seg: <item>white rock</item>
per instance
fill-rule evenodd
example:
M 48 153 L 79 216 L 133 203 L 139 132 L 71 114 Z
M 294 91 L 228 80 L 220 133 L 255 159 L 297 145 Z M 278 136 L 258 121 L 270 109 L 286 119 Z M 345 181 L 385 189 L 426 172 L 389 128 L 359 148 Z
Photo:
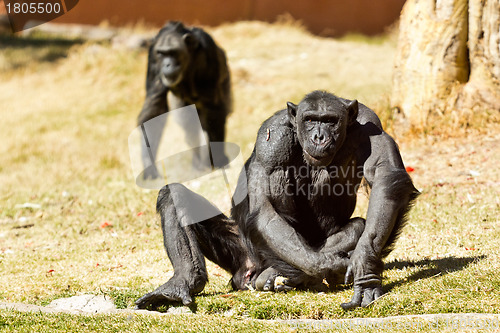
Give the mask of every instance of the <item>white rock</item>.
M 102 295 L 83 295 L 79 296 L 75 296 L 67 298 L 57 299 L 51 302 L 47 307 L 60 311 L 78 312 L 91 313 L 102 313 L 115 311 L 116 307 L 110 297 Z

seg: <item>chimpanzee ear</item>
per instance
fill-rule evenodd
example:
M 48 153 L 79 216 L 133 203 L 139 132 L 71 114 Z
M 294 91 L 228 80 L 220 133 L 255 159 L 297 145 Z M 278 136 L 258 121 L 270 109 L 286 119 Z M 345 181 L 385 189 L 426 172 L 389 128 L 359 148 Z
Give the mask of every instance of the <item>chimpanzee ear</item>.
M 287 108 L 289 119 L 293 126 L 295 127 L 296 125 L 296 121 L 297 105 L 296 105 L 291 102 L 287 102 Z
M 188 49 L 193 50 L 197 48 L 199 43 L 195 36 L 194 37 L 191 33 L 187 33 L 182 36 L 183 40 L 188 48 Z
M 352 100 L 347 106 L 349 121 L 349 125 L 351 125 L 355 122 L 358 115 L 359 106 L 358 105 L 358 101 L 356 100 Z

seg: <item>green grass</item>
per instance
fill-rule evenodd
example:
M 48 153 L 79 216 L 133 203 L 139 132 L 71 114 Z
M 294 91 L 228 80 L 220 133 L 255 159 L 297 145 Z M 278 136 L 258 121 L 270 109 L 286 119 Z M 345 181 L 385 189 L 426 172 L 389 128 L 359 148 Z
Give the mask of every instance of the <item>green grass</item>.
M 227 332 L 246 332 L 251 331 L 282 332 L 288 327 L 284 324 L 271 324 L 252 320 L 240 319 L 218 316 L 195 316 L 191 315 L 169 316 L 164 316 L 120 315 L 77 316 L 64 314 L 45 314 L 35 313 L 29 314 L 12 311 L 3 311 L 0 320 L 0 330 L 8 332 L 104 332 Z
M 114 49 L 107 45 L 39 36 L 35 38 L 9 37 L 1 53 L 0 84 L 0 217 L 0 301 L 45 305 L 54 299 L 87 293 L 110 295 L 119 308 L 131 308 L 138 297 L 164 283 L 173 273 L 162 244 L 161 229 L 154 211 L 156 192 L 143 190 L 134 185 L 126 141 L 143 102 L 147 52 Z M 500 229 L 498 191 L 498 124 L 490 124 L 488 134 L 471 132 L 464 138 L 397 136 L 405 162 L 417 169 L 412 175 L 422 193 L 410 215 L 409 222 L 391 255 L 387 258 L 384 279 L 385 296 L 368 308 L 344 312 L 338 305 L 350 299 L 353 290 L 342 287 L 331 293 L 295 291 L 287 293 L 233 292 L 228 285 L 229 275 L 213 263 L 208 264 L 210 282 L 196 300 L 195 315 L 152 317 L 120 315 L 103 315 L 92 317 L 0 311 L 0 329 L 13 332 L 34 331 L 264 331 L 292 330 L 287 325 L 257 321 L 261 319 L 331 319 L 439 313 L 499 313 Z M 232 73 L 234 92 L 234 111 L 227 124 L 228 141 L 239 144 L 245 158 L 249 156 L 259 124 L 288 101 L 297 102 L 312 89 L 326 89 L 348 98 L 355 98 L 374 108 L 393 134 L 393 117 L 389 107 L 392 61 L 396 47 L 390 38 L 371 41 L 353 37 L 340 40 L 315 37 L 294 26 L 244 22 L 209 30 L 226 50 Z M 366 209 L 366 197 L 361 195 L 356 212 L 362 215 Z M 478 170 L 479 176 L 464 176 L 463 171 Z M 36 203 L 42 208 L 21 208 L 24 203 Z M 225 196 L 224 190 L 216 190 L 215 196 Z M 46 58 L 50 52 L 59 56 Z M 111 226 L 100 228 L 105 221 Z

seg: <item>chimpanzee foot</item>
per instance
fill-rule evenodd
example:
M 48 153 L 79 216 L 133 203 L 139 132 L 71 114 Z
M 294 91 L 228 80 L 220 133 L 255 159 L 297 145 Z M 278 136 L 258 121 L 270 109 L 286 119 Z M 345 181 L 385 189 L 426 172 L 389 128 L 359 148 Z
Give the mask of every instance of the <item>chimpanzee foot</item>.
M 190 305 L 193 301 L 191 295 L 196 293 L 202 290 L 204 286 L 204 282 L 202 287 L 198 286 L 195 291 L 190 291 L 188 284 L 184 279 L 177 279 L 174 277 L 167 282 L 153 291 L 143 296 L 136 301 L 136 309 L 145 309 L 150 308 L 155 311 L 159 306 L 171 303 L 180 302 L 184 305 Z
M 257 278 L 255 282 L 255 286 L 256 290 L 267 291 L 276 291 L 278 292 L 283 291 L 287 291 L 291 290 L 295 287 L 290 284 L 290 280 L 284 276 L 280 276 L 280 274 L 275 268 L 269 267 L 260 274 Z
M 149 180 L 149 179 L 153 180 L 161 178 L 161 176 L 155 165 L 150 165 L 144 170 L 143 175 L 143 179 L 145 180 Z
M 379 259 L 365 259 L 355 251 L 350 256 L 351 262 L 346 271 L 344 284 L 349 284 L 352 280 L 354 293 L 350 302 L 342 303 L 341 307 L 346 310 L 361 306 L 362 307 L 367 307 L 374 301 L 383 295 L 381 274 L 383 269 L 383 262 Z
M 345 280 L 345 284 L 347 284 L 352 280 L 354 279 L 353 294 L 351 301 L 346 303 L 342 303 L 341 306 L 344 310 L 352 309 L 360 306 L 365 307 L 369 306 L 370 304 L 383 295 L 382 285 L 380 276 L 376 274 L 369 274 L 361 278 L 355 279 L 352 266 L 350 266 L 346 273 Z
M 342 303 L 341 306 L 344 310 L 352 309 L 358 307 L 366 307 L 368 306 L 377 299 L 383 295 L 383 292 L 381 286 L 364 287 L 360 285 L 354 285 L 354 293 L 350 302 Z

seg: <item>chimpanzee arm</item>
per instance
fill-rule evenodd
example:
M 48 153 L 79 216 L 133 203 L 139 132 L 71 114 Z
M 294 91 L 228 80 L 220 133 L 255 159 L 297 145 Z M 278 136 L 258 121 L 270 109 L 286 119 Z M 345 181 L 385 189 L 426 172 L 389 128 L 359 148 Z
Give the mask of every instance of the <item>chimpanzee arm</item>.
M 286 186 L 283 184 L 270 184 L 270 178 L 261 164 L 255 160 L 249 165 L 248 176 L 249 174 L 248 185 L 250 212 L 252 217 L 249 222 L 251 226 L 250 238 L 254 244 L 265 243 L 259 247 L 269 248 L 277 257 L 307 274 L 313 276 L 318 277 L 325 276 L 327 272 L 345 269 L 349 260 L 342 255 L 329 252 L 322 252 L 313 250 L 305 241 L 301 235 L 278 213 L 269 200 L 270 187 Z
M 149 120 L 167 112 L 168 110 L 168 106 L 166 97 L 168 90 L 166 87 L 164 87 L 159 81 L 150 85 L 150 89 L 147 93 L 146 98 L 141 111 L 138 117 L 137 124 L 141 125 Z
M 152 54 L 152 48 L 151 46 L 146 83 L 146 98 L 142 109 L 137 120 L 138 125 L 141 126 L 148 121 L 165 113 L 168 111 L 168 104 L 166 99 L 168 88 L 162 85 L 158 75 L 155 71 L 156 67 L 156 62 Z M 154 164 L 156 160 L 156 150 L 159 145 L 152 145 L 148 149 L 143 143 L 141 146 L 141 157 L 144 166 L 152 163 L 152 167 L 146 169 L 144 173 L 145 178 L 156 178 L 160 175 Z M 148 138 L 149 142 L 160 142 L 163 130 L 163 126 L 158 126 L 159 130 L 148 132 Z M 165 119 L 160 119 L 159 121 L 165 121 Z
M 142 110 L 138 117 L 138 125 L 141 125 L 147 121 L 160 115 L 168 111 L 168 107 L 166 97 L 168 90 L 161 82 L 158 74 L 159 70 L 157 62 L 153 54 L 154 50 L 154 43 L 149 50 L 147 75 L 146 80 L 146 98 Z
M 225 136 L 225 129 L 227 109 L 227 105 L 212 103 L 205 103 L 196 106 L 199 108 L 200 119 L 203 128 L 208 136 L 208 141 L 212 143 L 219 143 L 224 142 Z M 224 145 L 218 144 L 212 145 L 210 147 L 210 151 L 214 167 L 224 167 L 230 162 L 224 150 Z
M 346 274 L 346 283 L 354 279 L 354 294 L 351 302 L 342 304 L 344 309 L 360 306 L 366 306 L 382 295 L 381 282 L 381 276 L 383 268 L 382 257 L 389 252 L 405 221 L 405 216 L 418 193 L 414 187 L 410 178 L 405 169 L 398 149 L 394 141 L 387 134 L 383 133 L 370 138 L 371 146 L 371 153 L 364 165 L 364 176 L 371 188 L 371 192 L 367 214 L 365 229 L 351 257 L 351 261 Z

